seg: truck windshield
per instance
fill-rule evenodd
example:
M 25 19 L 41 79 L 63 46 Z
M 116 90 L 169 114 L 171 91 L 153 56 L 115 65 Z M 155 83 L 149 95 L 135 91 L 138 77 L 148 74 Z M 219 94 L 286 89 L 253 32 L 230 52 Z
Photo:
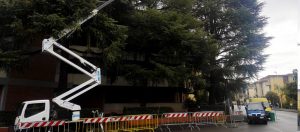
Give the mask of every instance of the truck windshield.
M 248 110 L 263 110 L 264 109 L 261 103 L 252 103 L 248 104 Z
M 17 112 L 17 113 L 19 117 L 22 112 L 24 105 L 24 103 L 23 103 L 18 107 Z

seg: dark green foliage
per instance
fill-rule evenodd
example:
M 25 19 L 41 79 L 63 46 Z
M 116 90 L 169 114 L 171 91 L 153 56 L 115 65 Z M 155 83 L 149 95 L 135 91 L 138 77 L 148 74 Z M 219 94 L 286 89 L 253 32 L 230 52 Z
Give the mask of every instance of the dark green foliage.
M 204 70 L 204 75 L 206 76 L 206 80 L 211 84 L 208 88 L 211 94 L 210 99 L 210 103 L 221 102 L 220 94 L 221 96 L 223 87 L 225 87 L 226 91 L 231 91 L 232 88 L 222 84 L 225 84 L 235 82 L 238 84 L 250 78 L 255 77 L 258 71 L 262 70 L 262 65 L 266 57 L 262 52 L 270 38 L 265 36 L 261 31 L 266 22 L 266 18 L 259 15 L 263 4 L 259 3 L 255 0 L 251 1 L 235 0 L 230 0 L 226 1 L 220 0 L 196 0 L 196 7 L 194 10 L 194 15 L 204 22 L 204 28 L 212 37 L 215 41 L 217 52 L 213 54 L 208 63 L 210 68 Z
M 101 3 L 95 0 L 53 0 L 35 0 L 31 1 L 2 1 L 0 18 L 1 18 L 1 38 L 0 50 L 1 56 L 1 61 L 7 61 L 0 64 L 9 66 L 6 67 L 11 67 L 16 65 L 11 63 L 20 61 L 21 57 L 25 57 L 22 54 L 32 47 L 37 42 L 41 42 L 41 40 L 50 36 L 57 37 L 62 29 L 69 27 L 79 26 L 74 23 L 85 18 L 91 11 L 94 8 Z M 105 62 L 112 63 L 118 58 L 120 58 L 120 54 L 118 53 L 121 49 L 123 42 L 126 38 L 126 27 L 118 26 L 114 20 L 105 15 L 100 15 L 87 23 L 81 31 L 88 32 L 92 36 L 83 36 L 79 39 L 92 39 L 93 44 L 100 48 L 104 51 Z M 69 38 L 64 38 L 63 42 L 65 42 Z M 91 46 L 89 42 L 87 45 Z
M 6 1 L 0 1 L 0 54 L 0 70 L 8 70 L 19 67 L 23 61 L 25 57 L 26 56 L 22 56 L 23 52 L 21 49 L 25 47 L 27 43 L 31 41 L 30 40 L 26 41 L 23 41 L 30 35 L 29 31 L 24 28 L 24 24 L 22 20 L 20 19 L 25 17 L 24 14 L 28 11 L 26 10 L 22 10 L 23 6 L 26 6 L 26 2 L 22 3 L 24 5 L 15 5 Z
M 228 97 L 244 88 L 246 80 L 254 77 L 261 69 L 266 57 L 262 52 L 267 46 L 269 38 L 263 34 L 262 29 L 266 22 L 266 18 L 260 15 L 263 4 L 253 0 L 161 0 L 117 0 L 100 12 L 97 16 L 80 26 L 73 24 L 82 19 L 95 7 L 99 4 L 97 0 L 41 0 L 21 1 L 13 0 L 9 2 L 2 0 L 0 7 L 0 27 L 1 31 L 0 55 L 1 67 L 11 67 L 22 60 L 24 52 L 28 47 L 32 47 L 32 43 L 41 42 L 47 35 L 57 37 L 59 32 L 66 27 L 76 27 L 77 31 L 73 34 L 60 40 L 64 44 L 86 46 L 88 50 L 80 51 L 83 56 L 95 56 L 94 60 L 103 70 L 103 74 L 110 77 L 111 83 L 119 76 L 124 76 L 132 85 L 149 86 L 157 86 L 164 82 L 169 86 L 187 88 L 189 92 L 195 94 L 198 102 L 204 103 L 207 99 L 207 91 L 209 91 L 209 103 L 223 102 L 224 98 Z M 91 47 L 98 47 L 98 52 L 93 51 Z
M 81 30 L 70 38 L 72 44 L 81 44 L 77 42 L 85 43 L 89 50 L 90 47 L 98 47 L 102 52 L 103 50 L 103 59 L 102 57 L 104 63 L 109 65 L 114 63 L 118 60 L 120 60 L 122 54 L 122 50 L 124 47 L 124 42 L 127 36 L 126 34 L 127 30 L 128 29 L 124 26 L 116 24 L 117 22 L 113 19 L 108 17 L 107 15 L 100 14 L 96 16 L 91 20 L 82 25 Z
M 280 100 L 279 95 L 278 97 L 277 93 L 270 91 L 268 92 L 267 93 L 265 97 L 270 101 L 270 103 L 274 106 L 276 105 L 279 104 Z
M 288 83 L 285 87 L 284 89 L 283 87 L 283 91 L 286 96 L 287 102 L 288 104 L 292 103 L 295 107 L 297 100 L 297 85 L 296 81 L 294 82 Z
M 183 86 L 183 81 L 193 77 L 192 71 L 199 72 L 200 68 L 197 64 L 202 64 L 205 59 L 204 56 L 208 51 L 204 51 L 204 48 L 209 47 L 206 42 L 205 35 L 201 27 L 201 22 L 198 21 L 190 15 L 174 11 L 161 11 L 154 9 L 148 9 L 146 10 L 136 11 L 130 18 L 130 22 L 128 25 L 129 30 L 126 48 L 126 51 L 130 54 L 141 57 L 141 62 L 145 65 L 133 66 L 128 66 L 126 77 L 130 80 L 134 81 L 134 84 L 146 85 L 147 81 L 151 81 L 154 85 L 167 79 L 169 83 L 175 86 Z
M 36 32 L 43 33 L 46 35 L 52 35 L 55 37 L 58 35 L 61 30 L 67 27 L 67 25 L 74 26 L 73 24 L 79 20 L 84 18 L 85 17 L 90 13 L 92 9 L 96 7 L 96 0 L 56 0 L 52 1 L 48 0 L 35 0 L 30 3 L 32 7 L 28 9 L 31 10 L 30 14 L 27 14 L 29 19 L 33 23 L 28 22 Z
M 287 108 L 291 107 L 291 105 L 294 107 L 298 106 L 297 105 L 297 96 L 299 96 L 298 94 L 298 90 L 297 86 L 298 82 L 297 80 L 298 76 L 298 72 L 296 68 L 294 71 L 293 69 L 293 79 L 294 81 L 290 83 L 289 83 L 283 88 L 283 92 L 286 96 L 287 101 L 286 102 L 289 107 Z

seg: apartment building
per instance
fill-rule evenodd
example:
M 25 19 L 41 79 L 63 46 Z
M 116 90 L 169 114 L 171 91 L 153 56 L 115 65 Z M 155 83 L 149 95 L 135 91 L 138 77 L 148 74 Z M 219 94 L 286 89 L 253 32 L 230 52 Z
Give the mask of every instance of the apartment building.
M 249 98 L 258 97 L 265 97 L 266 93 L 270 91 L 277 93 L 282 99 L 283 102 L 287 101 L 286 100 L 284 95 L 283 94 L 283 89 L 286 84 L 296 81 L 295 78 L 294 74 L 290 73 L 292 74 L 280 75 L 269 75 L 260 79 L 257 81 L 248 85 L 248 96 Z

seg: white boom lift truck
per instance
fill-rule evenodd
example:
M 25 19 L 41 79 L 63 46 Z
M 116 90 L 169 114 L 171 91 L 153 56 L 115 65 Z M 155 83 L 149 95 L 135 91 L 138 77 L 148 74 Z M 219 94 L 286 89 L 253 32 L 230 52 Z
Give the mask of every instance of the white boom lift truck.
M 52 101 L 62 108 L 72 111 L 72 120 L 76 120 L 80 119 L 80 112 L 81 108 L 79 105 L 69 102 L 73 99 L 93 88 L 100 84 L 101 84 L 101 73 L 100 69 L 83 58 L 63 46 L 57 42 L 61 38 L 71 34 L 77 29 L 73 27 L 74 28 L 67 28 L 61 31 L 57 38 L 51 37 L 42 41 L 42 51 L 47 52 L 56 57 L 80 71 L 90 77 L 89 80 L 81 84 L 58 96 L 52 99 Z M 45 122 L 50 121 L 51 108 L 52 103 L 48 100 L 34 100 L 28 101 L 23 102 L 21 107 L 19 108 L 17 116 L 15 120 L 15 129 L 21 129 L 23 128 L 18 128 L 19 124 L 23 123 L 34 122 Z M 78 21 L 75 26 L 80 26 L 88 20 L 95 16 L 98 12 L 100 10 L 115 0 L 108 0 L 103 3 L 92 11 L 87 17 Z M 82 67 L 72 62 L 66 58 L 55 52 L 54 47 L 55 47 L 67 53 L 77 59 L 85 66 L 91 68 L 91 71 L 87 71 Z

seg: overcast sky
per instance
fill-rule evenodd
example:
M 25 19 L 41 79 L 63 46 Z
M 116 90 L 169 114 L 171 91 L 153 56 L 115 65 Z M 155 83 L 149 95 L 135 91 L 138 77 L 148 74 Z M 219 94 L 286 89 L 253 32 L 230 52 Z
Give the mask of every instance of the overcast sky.
M 264 7 L 262 11 L 262 15 L 268 17 L 268 24 L 265 26 L 264 31 L 267 36 L 273 37 L 269 44 L 269 47 L 265 49 L 264 54 L 270 54 L 264 65 L 265 69 L 258 74 L 260 79 L 261 78 L 268 75 L 279 75 L 291 73 L 293 69 L 300 69 L 300 45 L 297 45 L 298 42 L 300 44 L 300 0 L 258 0 L 265 3 Z

